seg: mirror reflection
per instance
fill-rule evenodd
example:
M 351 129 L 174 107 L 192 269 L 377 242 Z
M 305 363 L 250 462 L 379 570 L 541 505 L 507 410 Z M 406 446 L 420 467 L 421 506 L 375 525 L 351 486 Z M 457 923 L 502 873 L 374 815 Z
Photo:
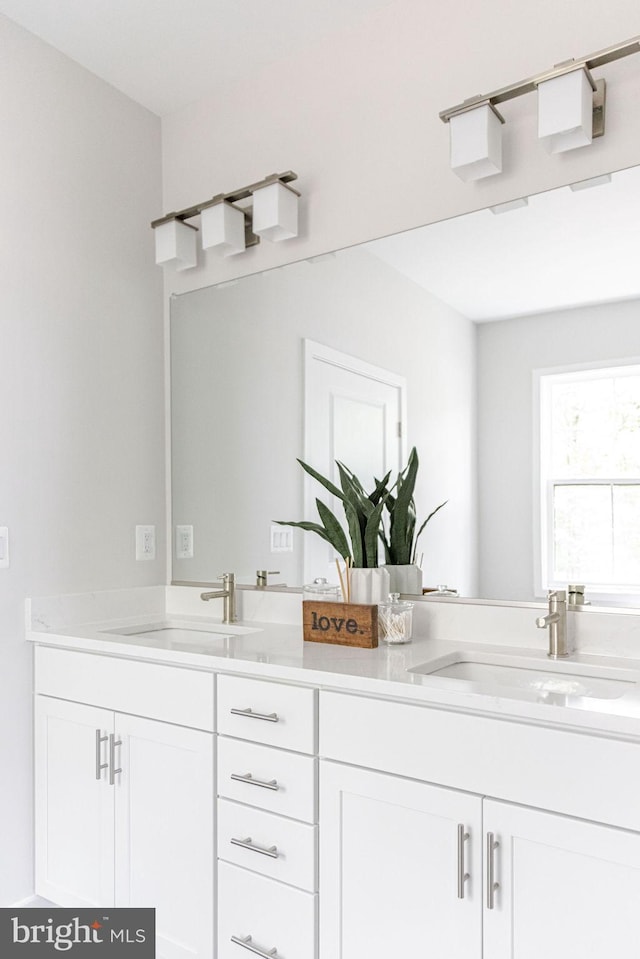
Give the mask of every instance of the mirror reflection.
M 564 188 L 529 198 L 528 203 L 509 210 L 487 210 L 173 298 L 171 308 L 173 580 L 209 582 L 225 569 L 235 570 L 241 582 L 256 583 L 256 570 L 278 571 L 268 581 L 296 586 L 325 573 L 327 556 L 313 547 L 311 534 L 274 526 L 273 520 L 314 519 L 314 492 L 304 486 L 298 456 L 328 475 L 335 452 L 357 473 L 368 449 L 360 429 L 342 430 L 324 415 L 337 396 L 342 406 L 396 435 L 396 442 L 381 440 L 386 468 L 400 469 L 411 446 L 419 450 L 420 468 L 415 497 L 419 523 L 444 499 L 449 503 L 428 526 L 421 540 L 424 587 L 448 584 L 462 596 L 525 601 L 540 597 L 553 574 L 554 552 L 564 548 L 562 573 L 591 576 L 593 599 L 633 604 L 634 582 L 606 583 L 598 570 L 581 568 L 579 539 L 567 550 L 566 537 L 579 535 L 595 544 L 611 537 L 604 501 L 625 502 L 626 516 L 617 511 L 617 531 L 636 525 L 633 467 L 622 477 L 579 477 L 591 490 L 557 487 L 574 525 L 548 529 L 549 510 L 555 515 L 541 444 L 541 375 L 570 375 L 640 362 L 640 273 L 637 262 L 640 233 L 640 173 L 635 169 L 617 173 L 588 189 Z M 372 400 L 361 416 L 361 394 L 353 383 L 377 388 L 387 380 L 388 398 Z M 598 494 L 600 507 L 590 517 L 586 496 Z M 633 535 L 624 548 L 634 554 Z

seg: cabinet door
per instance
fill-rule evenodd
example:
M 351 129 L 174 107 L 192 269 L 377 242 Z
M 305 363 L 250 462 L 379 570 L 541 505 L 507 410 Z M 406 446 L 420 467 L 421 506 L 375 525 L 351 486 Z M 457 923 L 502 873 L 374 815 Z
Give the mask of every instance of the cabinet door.
M 324 761 L 320 763 L 320 959 L 384 959 L 422 955 L 448 959 L 473 959 L 481 955 L 481 799 L 475 796 L 384 774 Z M 468 835 L 466 841 L 459 837 L 459 824 Z M 469 877 L 459 890 L 459 882 L 466 873 Z
M 583 959 L 637 959 L 640 936 L 640 834 L 495 801 L 484 801 L 484 828 L 499 844 L 493 851 L 495 892 L 493 909 L 488 909 L 486 887 L 484 917 L 485 954 L 493 959 L 564 959 L 571 956 Z
M 35 776 L 36 894 L 61 905 L 77 907 L 113 906 L 114 789 L 108 785 L 108 735 L 112 730 L 113 716 L 110 711 L 42 696 L 35 696 Z
M 122 714 L 116 714 L 115 721 L 116 746 L 115 755 L 116 767 L 122 770 L 116 777 L 116 905 L 156 907 L 157 955 L 160 959 L 210 959 L 213 953 L 214 851 L 213 825 L 214 807 L 213 769 L 213 734 Z

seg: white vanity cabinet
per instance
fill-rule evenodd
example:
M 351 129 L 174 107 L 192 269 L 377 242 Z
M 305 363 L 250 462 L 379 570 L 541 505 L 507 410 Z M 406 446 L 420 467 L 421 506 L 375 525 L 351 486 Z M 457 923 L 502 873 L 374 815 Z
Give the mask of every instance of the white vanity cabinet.
M 595 799 L 570 786 L 577 775 L 570 752 L 590 737 L 503 722 L 423 707 L 323 692 L 320 699 L 320 959 L 385 959 L 390 955 L 435 955 L 455 959 L 540 959 L 606 959 L 635 957 L 640 936 L 640 832 L 619 827 L 637 816 L 636 790 L 616 796 L 616 774 L 627 783 L 637 775 L 638 746 L 593 738 L 594 751 L 626 747 L 626 767 L 589 765 L 594 795 L 605 769 L 613 778 L 606 785 L 612 796 L 609 814 L 614 825 L 583 818 Z M 545 779 L 540 792 L 554 813 L 521 804 L 532 769 Z M 528 750 L 511 754 L 504 749 L 511 737 L 532 735 Z M 490 776 L 496 752 L 503 777 Z
M 214 869 L 213 813 L 214 791 L 213 675 L 63 650 L 40 648 L 36 650 L 35 744 L 36 754 L 36 893 L 62 906 L 152 906 L 156 908 L 157 955 L 163 959 L 210 959 L 213 951 Z
M 317 936 L 317 736 L 316 732 L 317 690 L 238 676 L 220 675 L 217 684 L 218 772 L 218 948 L 215 959 L 240 959 L 241 954 L 267 956 L 276 954 L 297 959 L 315 959 Z

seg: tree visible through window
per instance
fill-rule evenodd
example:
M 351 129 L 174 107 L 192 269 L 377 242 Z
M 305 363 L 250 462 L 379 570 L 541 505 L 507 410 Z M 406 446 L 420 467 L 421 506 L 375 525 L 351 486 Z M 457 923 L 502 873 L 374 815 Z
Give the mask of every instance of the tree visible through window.
M 543 562 L 543 585 L 551 588 L 573 582 L 584 583 L 595 593 L 640 593 L 640 365 L 627 366 L 540 375 Z

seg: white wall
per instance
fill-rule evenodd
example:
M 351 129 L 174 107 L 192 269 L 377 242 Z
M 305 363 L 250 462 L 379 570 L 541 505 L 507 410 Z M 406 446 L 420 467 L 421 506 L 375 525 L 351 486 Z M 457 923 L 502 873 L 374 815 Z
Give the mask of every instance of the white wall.
M 480 596 L 492 598 L 532 599 L 534 595 L 534 483 L 534 446 L 533 371 L 569 365 L 613 360 L 640 356 L 640 300 L 629 301 L 530 316 L 478 325 L 478 432 L 480 544 L 479 558 Z
M 2 291 L 0 350 L 0 524 L 11 528 L 11 567 L 0 571 L 0 905 L 15 902 L 32 892 L 31 661 L 23 630 L 24 597 L 163 582 L 164 471 L 162 321 L 161 283 L 153 262 L 153 243 L 149 223 L 160 203 L 160 144 L 158 119 L 6 19 L 0 17 L 0 180 Z M 133 532 L 135 523 L 156 523 L 160 537 L 157 562 L 134 563 Z
M 448 132 L 437 113 L 469 97 L 528 77 L 570 57 L 580 57 L 639 34 L 638 0 L 610 0 L 605 11 L 597 0 L 540 0 L 530 3 L 501 0 L 435 2 L 431 0 L 396 0 L 353 29 L 308 49 L 293 50 L 289 59 L 253 75 L 248 63 L 245 83 L 219 91 L 163 120 L 164 211 L 182 208 L 276 171 L 296 169 L 303 198 L 302 236 L 295 240 L 261 246 L 242 255 L 222 260 L 211 250 L 197 269 L 167 276 L 167 290 L 193 289 L 228 278 L 398 231 L 640 162 L 640 56 L 635 55 L 594 72 L 608 84 L 607 133 L 590 147 L 551 158 L 537 140 L 536 96 L 530 95 L 506 103 L 504 174 L 473 184 L 463 184 L 448 168 Z
M 303 263 L 246 278 L 233 285 L 190 293 L 172 300 L 173 524 L 194 524 L 194 559 L 173 561 L 175 580 L 209 582 L 221 569 L 230 568 L 249 580 L 258 568 L 279 569 L 277 580 L 302 586 L 303 534 L 296 530 L 294 554 L 269 553 L 269 527 L 272 519 L 302 520 L 303 473 L 294 460 L 304 458 L 303 429 L 304 398 L 302 342 L 305 337 L 406 377 L 408 420 L 407 450 L 416 445 L 421 460 L 416 495 L 420 523 L 442 500 L 449 502 L 420 537 L 420 551 L 425 553 L 425 585 L 454 584 L 466 595 L 476 595 L 475 325 L 364 249 L 351 249 L 311 264 Z M 319 486 L 313 492 L 324 499 Z

